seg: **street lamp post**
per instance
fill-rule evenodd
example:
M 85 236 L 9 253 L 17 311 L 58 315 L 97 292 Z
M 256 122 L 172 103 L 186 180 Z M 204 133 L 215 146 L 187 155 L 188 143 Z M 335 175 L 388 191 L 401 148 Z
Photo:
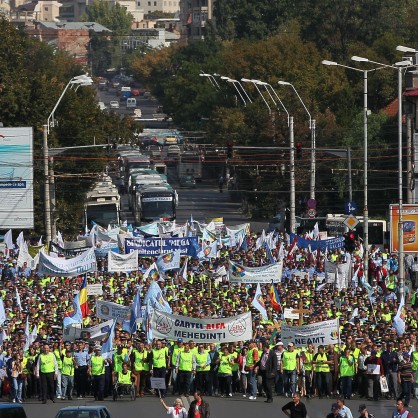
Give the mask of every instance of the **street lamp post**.
M 269 113 L 270 116 L 271 114 L 271 108 L 268 103 L 264 96 L 258 87 L 257 82 L 259 80 L 255 80 L 243 78 L 241 80 L 242 82 L 251 83 L 253 84 L 259 94 L 266 105 L 268 109 Z
M 289 131 L 289 141 L 290 153 L 289 170 L 290 192 L 289 204 L 290 214 L 290 232 L 295 233 L 296 221 L 296 202 L 295 195 L 296 191 L 295 180 L 295 160 L 294 137 L 294 121 L 292 117 L 272 86 L 269 83 L 258 80 L 251 80 L 254 84 L 264 86 L 273 103 L 277 108 L 277 104 L 276 100 L 281 104 L 287 115 Z M 271 92 L 275 95 L 276 101 L 271 93 Z
M 403 171 L 402 158 L 403 153 L 402 146 L 402 74 L 402 70 L 411 66 L 410 60 L 398 62 L 393 65 L 385 64 L 354 55 L 351 59 L 356 62 L 367 62 L 382 66 L 379 68 L 390 68 L 395 69 L 398 73 L 398 182 L 399 204 L 398 243 L 399 264 L 398 269 L 398 276 L 401 298 L 404 293 L 404 277 L 405 273 L 404 264 L 404 254 L 403 231 L 403 220 L 402 216 L 403 204 L 403 194 L 402 190 L 403 186 L 403 180 L 402 169 Z
M 60 96 L 53 109 L 48 117 L 47 122 L 43 127 L 43 148 L 44 170 L 44 209 L 46 241 L 48 245 L 52 238 L 51 205 L 50 185 L 49 160 L 48 135 L 50 131 L 50 127 L 54 127 L 56 123 L 55 120 L 55 112 L 57 108 L 69 87 L 73 85 L 82 86 L 92 85 L 93 81 L 91 78 L 85 75 L 81 75 L 72 78 L 67 84 Z
M 302 104 L 309 118 L 309 128 L 311 132 L 311 165 L 310 172 L 311 170 L 310 183 L 310 198 L 315 200 L 315 194 L 316 172 L 316 123 L 315 119 L 312 119 L 311 115 L 299 94 L 293 84 L 285 81 L 279 81 L 278 84 L 283 85 L 287 85 L 292 87 L 295 93 Z
M 216 89 L 220 90 L 220 87 L 214 76 L 208 73 L 201 72 L 199 75 L 199 76 L 208 78 L 209 81 Z

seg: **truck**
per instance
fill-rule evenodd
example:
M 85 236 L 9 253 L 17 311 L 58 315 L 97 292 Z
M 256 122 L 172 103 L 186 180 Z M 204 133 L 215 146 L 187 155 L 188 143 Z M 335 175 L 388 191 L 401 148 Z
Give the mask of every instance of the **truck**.
M 136 224 L 139 225 L 157 221 L 174 221 L 176 218 L 176 208 L 178 204 L 178 196 L 176 191 L 168 184 L 164 184 L 162 185 L 155 185 L 143 186 L 136 189 L 135 198 L 135 206 L 134 215 Z
M 84 226 L 91 227 L 92 222 L 94 222 L 105 227 L 110 224 L 120 224 L 120 211 L 121 207 L 120 196 L 116 187 L 110 181 L 103 181 L 105 182 L 96 183 L 91 191 L 87 192 L 84 208 Z
M 202 182 L 202 163 L 201 156 L 192 152 L 182 152 L 180 156 L 177 168 L 178 170 L 178 177 L 179 179 L 184 177 L 190 175 L 198 182 Z

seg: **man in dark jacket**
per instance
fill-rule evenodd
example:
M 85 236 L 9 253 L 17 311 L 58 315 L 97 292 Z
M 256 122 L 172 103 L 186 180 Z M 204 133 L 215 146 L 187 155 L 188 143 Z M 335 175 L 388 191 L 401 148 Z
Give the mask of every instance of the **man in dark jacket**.
M 210 418 L 210 408 L 208 403 L 202 399 L 200 391 L 196 391 L 193 396 L 194 396 L 194 400 L 191 402 L 188 413 L 188 418 L 193 418 L 197 417 L 202 418 Z
M 277 357 L 274 351 L 269 349 L 269 343 L 265 342 L 263 345 L 263 352 L 260 359 L 256 365 L 256 372 L 260 372 L 262 379 L 263 388 L 266 394 L 267 400 L 264 402 L 269 403 L 273 403 L 273 386 L 277 372 Z

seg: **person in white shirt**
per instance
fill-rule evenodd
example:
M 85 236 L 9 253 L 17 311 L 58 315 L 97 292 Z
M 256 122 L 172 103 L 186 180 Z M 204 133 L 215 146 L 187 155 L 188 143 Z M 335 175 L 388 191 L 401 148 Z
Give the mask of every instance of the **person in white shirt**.
M 187 410 L 185 409 L 181 400 L 181 399 L 177 398 L 174 402 L 174 403 L 172 407 L 167 406 L 164 401 L 164 399 L 160 398 L 161 403 L 166 410 L 168 415 L 172 418 L 186 418 L 188 414 Z
M 342 418 L 353 418 L 353 416 L 350 409 L 344 404 L 344 399 L 342 398 L 338 398 L 336 402 L 339 408 L 339 414 L 340 414 Z

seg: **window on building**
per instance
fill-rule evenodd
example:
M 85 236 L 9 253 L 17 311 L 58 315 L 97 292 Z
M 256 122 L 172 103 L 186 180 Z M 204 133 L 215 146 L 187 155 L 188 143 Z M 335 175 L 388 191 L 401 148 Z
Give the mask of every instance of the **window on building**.
M 48 11 L 48 7 L 44 7 L 44 11 Z
M 157 6 L 157 2 L 155 0 L 154 2 L 154 6 Z
M 141 5 L 141 3 L 139 2 L 137 2 L 138 7 L 142 6 Z
M 151 6 L 151 1 L 148 1 L 148 6 Z

